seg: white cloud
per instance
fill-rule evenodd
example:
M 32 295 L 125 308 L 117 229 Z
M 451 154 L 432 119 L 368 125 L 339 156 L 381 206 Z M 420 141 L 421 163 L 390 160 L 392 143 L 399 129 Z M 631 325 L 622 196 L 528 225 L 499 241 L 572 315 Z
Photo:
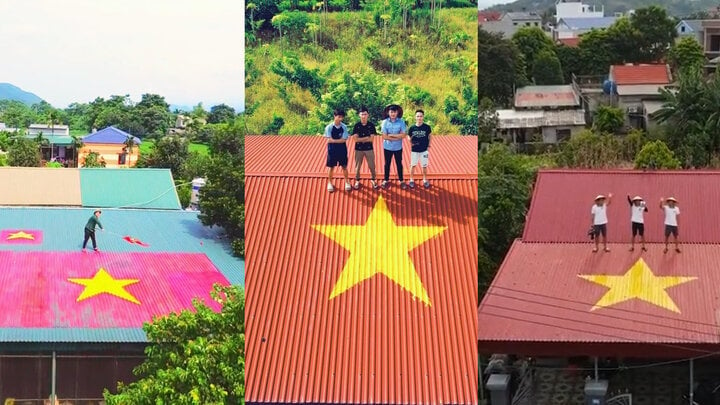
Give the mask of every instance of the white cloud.
M 31 1 L 13 0 L 0 2 L 0 54 L 3 60 L 0 81 L 8 82 L 35 93 L 55 106 L 63 107 L 72 102 L 85 102 L 115 94 L 130 94 L 136 101 L 142 93 L 159 93 L 173 104 L 194 104 L 202 101 L 207 106 L 223 102 L 238 108 L 244 105 L 244 2 L 235 0 L 134 0 L 112 1 L 82 0 L 35 0 Z

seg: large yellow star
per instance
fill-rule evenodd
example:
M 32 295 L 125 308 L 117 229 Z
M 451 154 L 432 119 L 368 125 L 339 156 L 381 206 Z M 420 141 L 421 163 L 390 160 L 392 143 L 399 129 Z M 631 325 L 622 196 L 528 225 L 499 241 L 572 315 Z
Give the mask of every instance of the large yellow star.
M 9 234 L 6 239 L 7 240 L 23 239 L 34 240 L 35 238 L 33 234 L 27 233 L 23 231 L 17 231 L 19 232 L 11 233 Z
M 125 290 L 125 287 L 140 281 L 136 279 L 114 279 L 102 266 L 93 277 L 89 279 L 75 278 L 69 278 L 68 281 L 77 284 L 85 286 L 85 288 L 77 299 L 77 302 L 84 300 L 103 293 L 110 294 L 134 303 L 139 305 L 140 303 L 136 298 Z
M 605 275 L 577 275 L 589 281 L 608 287 L 609 289 L 600 299 L 591 310 L 611 306 L 634 298 L 639 299 L 668 310 L 678 313 L 681 312 L 665 289 L 697 279 L 697 277 L 667 276 L 656 276 L 641 257 L 623 276 Z
M 312 225 L 313 228 L 350 251 L 350 255 L 333 289 L 329 300 L 345 292 L 357 284 L 378 274 L 384 275 L 422 301 L 427 305 L 431 305 L 430 299 L 409 255 L 409 252 L 426 241 L 443 232 L 448 227 L 436 226 L 397 226 L 381 195 L 364 225 Z

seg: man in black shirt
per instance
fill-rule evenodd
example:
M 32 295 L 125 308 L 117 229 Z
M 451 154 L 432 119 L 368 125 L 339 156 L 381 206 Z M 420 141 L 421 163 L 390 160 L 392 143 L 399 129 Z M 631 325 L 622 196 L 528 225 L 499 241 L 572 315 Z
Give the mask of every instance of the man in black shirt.
M 373 142 L 372 136 L 377 134 L 376 128 L 374 123 L 368 121 L 369 114 L 367 108 L 363 106 L 359 109 L 360 122 L 355 124 L 352 134 L 355 140 L 355 178 L 354 189 L 359 189 L 360 185 L 360 170 L 364 159 L 366 160 L 371 173 L 371 183 L 373 188 L 378 188 L 376 181 L 375 161 L 374 157 Z
M 410 138 L 412 147 L 411 152 L 411 161 L 410 180 L 409 184 L 410 188 L 415 188 L 415 183 L 413 178 L 415 168 L 419 163 L 422 169 L 423 183 L 424 188 L 429 188 L 430 184 L 427 178 L 427 171 L 429 156 L 428 147 L 429 149 L 431 129 L 430 126 L 424 123 L 424 111 L 419 109 L 415 115 L 415 124 L 408 129 L 408 135 Z

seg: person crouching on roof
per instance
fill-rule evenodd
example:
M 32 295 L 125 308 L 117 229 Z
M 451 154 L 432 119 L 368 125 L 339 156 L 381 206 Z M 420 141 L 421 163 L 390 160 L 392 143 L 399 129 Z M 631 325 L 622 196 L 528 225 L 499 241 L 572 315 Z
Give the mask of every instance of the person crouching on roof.
M 630 251 L 634 251 L 635 238 L 639 235 L 640 237 L 642 251 L 646 251 L 644 236 L 644 213 L 648 211 L 645 201 L 639 196 L 635 196 L 632 200 L 628 194 L 627 198 L 631 208 L 631 227 L 632 235 Z
M 608 193 L 607 198 L 603 195 L 599 195 L 595 198 L 595 202 L 591 210 L 591 219 L 595 237 L 595 247 L 592 252 L 597 252 L 599 248 L 599 236 L 602 236 L 604 249 L 605 253 L 610 251 L 607 246 L 607 238 L 606 240 L 608 218 L 607 217 L 607 207 L 610 203 L 612 198 L 612 193 Z

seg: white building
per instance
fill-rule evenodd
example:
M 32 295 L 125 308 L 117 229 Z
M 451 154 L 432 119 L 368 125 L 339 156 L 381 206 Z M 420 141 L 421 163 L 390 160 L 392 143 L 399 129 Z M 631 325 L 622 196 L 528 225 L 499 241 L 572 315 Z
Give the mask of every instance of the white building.
M 579 1 L 557 0 L 556 3 L 556 24 L 563 18 L 599 18 L 604 17 L 604 5 L 598 10 L 594 5 L 592 6 L 587 5 Z

